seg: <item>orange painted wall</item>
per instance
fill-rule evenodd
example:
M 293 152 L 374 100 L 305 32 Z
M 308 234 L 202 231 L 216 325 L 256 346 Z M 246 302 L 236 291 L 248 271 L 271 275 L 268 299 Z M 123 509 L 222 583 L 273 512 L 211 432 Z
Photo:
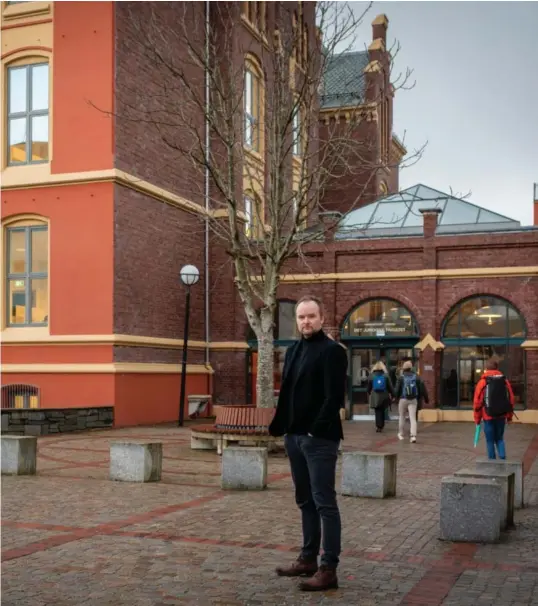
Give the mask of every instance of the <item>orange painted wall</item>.
M 109 363 L 113 362 L 113 349 L 111 345 L 89 345 L 85 346 L 77 345 L 3 345 L 1 349 L 1 358 L 3 364 L 63 364 L 67 363 L 71 364 L 88 363 Z
M 49 255 L 50 307 L 49 325 L 51 334 L 111 334 L 113 327 L 113 243 L 114 231 L 113 183 L 97 183 L 8 191 L 2 193 L 2 218 L 23 213 L 34 213 L 47 217 L 50 221 L 49 231 L 50 247 Z
M 22 374 L 2 374 L 2 385 L 18 383 L 37 385 L 40 389 L 40 408 L 70 408 L 77 407 L 110 406 L 114 405 L 114 374 L 45 374 L 41 373 L 33 374 L 26 373 Z
M 77 172 L 113 168 L 114 156 L 114 119 L 105 112 L 113 112 L 114 84 L 114 2 L 83 2 L 63 1 L 54 3 L 53 70 L 53 156 L 51 166 L 51 173 Z
M 179 412 L 180 376 L 173 374 L 139 374 L 116 374 L 116 381 L 115 412 L 114 410 L 115 426 L 119 427 L 126 426 L 172 422 L 178 420 Z M 207 375 L 188 374 L 186 382 L 186 394 L 207 394 Z M 185 405 L 185 419 L 188 419 L 188 405 L 186 400 Z
M 39 373 L 2 373 L 1 384 L 6 385 L 18 383 L 33 385 L 40 387 L 40 408 L 68 408 L 114 406 L 115 427 L 122 427 L 173 422 L 178 420 L 179 410 L 180 376 L 172 374 L 127 374 Z M 192 374 L 187 376 L 186 395 L 211 393 L 211 378 L 205 374 Z M 186 400 L 185 419 L 188 420 L 188 404 Z

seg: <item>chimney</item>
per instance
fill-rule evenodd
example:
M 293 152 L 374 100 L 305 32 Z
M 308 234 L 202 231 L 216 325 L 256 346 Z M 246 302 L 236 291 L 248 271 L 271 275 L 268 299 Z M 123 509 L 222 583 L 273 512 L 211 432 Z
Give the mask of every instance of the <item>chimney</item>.
M 538 227 L 538 183 L 535 183 L 534 186 L 534 225 Z
M 435 235 L 438 222 L 438 215 L 440 215 L 442 211 L 440 208 L 430 208 L 428 209 L 420 209 L 419 211 L 423 216 L 423 230 L 425 238 L 433 238 Z
M 374 42 L 380 38 L 386 48 L 386 35 L 389 21 L 385 14 L 380 14 L 373 20 L 372 25 L 372 31 L 373 33 L 372 38 Z

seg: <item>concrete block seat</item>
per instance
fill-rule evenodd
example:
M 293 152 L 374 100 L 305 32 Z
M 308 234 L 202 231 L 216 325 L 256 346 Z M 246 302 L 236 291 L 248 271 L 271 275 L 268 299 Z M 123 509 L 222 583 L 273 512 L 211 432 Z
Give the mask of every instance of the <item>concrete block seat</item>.
M 523 461 L 515 459 L 500 460 L 500 459 L 493 460 L 483 457 L 477 459 L 475 464 L 477 471 L 498 471 L 513 472 L 515 475 L 515 483 L 514 506 L 516 510 L 524 507 L 524 486 Z
M 341 488 L 341 494 L 345 496 L 380 498 L 392 497 L 396 496 L 397 465 L 397 453 L 361 452 L 343 452 L 343 458 Z
M 494 479 L 486 478 L 453 476 L 442 478 L 440 504 L 440 539 L 455 542 L 492 543 L 499 541 L 501 532 L 506 515 L 506 496 L 504 486 Z
M 30 436 L 23 436 L 1 435 L 1 471 L 2 475 L 36 475 L 37 459 L 37 441 L 36 437 Z
M 211 450 L 216 448 L 219 454 L 222 454 L 222 449 L 227 447 L 229 443 L 254 445 L 259 446 L 276 442 L 274 438 L 269 435 L 268 428 L 275 414 L 275 408 L 258 408 L 251 406 L 223 406 L 217 410 L 215 424 L 199 424 L 191 427 L 191 449 Z
M 267 465 L 268 461 L 267 448 L 253 447 L 227 447 L 222 455 L 221 487 L 224 489 L 247 490 L 262 490 L 266 488 L 267 484 Z

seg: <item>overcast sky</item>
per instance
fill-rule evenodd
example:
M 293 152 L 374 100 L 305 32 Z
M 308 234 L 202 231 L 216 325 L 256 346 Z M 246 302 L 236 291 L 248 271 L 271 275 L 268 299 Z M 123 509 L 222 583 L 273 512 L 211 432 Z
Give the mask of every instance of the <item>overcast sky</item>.
M 396 38 L 402 47 L 395 61 L 395 72 L 405 72 L 407 67 L 413 68 L 416 85 L 411 91 L 398 91 L 395 97 L 394 116 L 394 132 L 401 138 L 405 135 L 405 143 L 410 152 L 428 141 L 423 158 L 414 166 L 401 171 L 400 189 L 419 183 L 450 193 L 450 188 L 460 195 L 471 193 L 467 200 L 518 220 L 527 225 L 533 222 L 533 183 L 538 181 L 538 2 L 400 2 L 375 2 L 358 32 L 357 50 L 371 43 L 371 22 L 377 14 L 385 13 L 389 20 L 388 47 Z M 368 5 L 364 2 L 352 2 L 358 15 Z

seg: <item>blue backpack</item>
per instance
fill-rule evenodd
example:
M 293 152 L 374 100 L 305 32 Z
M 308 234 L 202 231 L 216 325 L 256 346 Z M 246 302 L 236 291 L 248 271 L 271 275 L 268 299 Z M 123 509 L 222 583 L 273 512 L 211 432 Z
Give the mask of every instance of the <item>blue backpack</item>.
M 383 374 L 375 374 L 373 378 L 373 391 L 376 392 L 385 392 L 386 390 L 386 376 Z
M 409 374 L 403 373 L 403 386 L 402 395 L 404 399 L 411 400 L 418 398 L 418 393 L 417 378 L 415 374 Z

